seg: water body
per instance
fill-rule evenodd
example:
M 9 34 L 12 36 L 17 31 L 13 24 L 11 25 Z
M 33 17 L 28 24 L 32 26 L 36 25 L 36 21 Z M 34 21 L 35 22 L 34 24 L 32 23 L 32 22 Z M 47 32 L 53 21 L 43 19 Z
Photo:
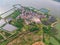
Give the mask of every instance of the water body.
M 60 2 L 60 0 L 53 0 L 59 2 Z
M 14 7 L 11 6 L 15 4 L 20 4 L 24 6 L 33 7 L 37 8 L 38 9 L 43 8 L 47 8 L 51 10 L 50 14 L 51 12 L 51 14 L 56 16 L 59 17 L 60 17 L 60 2 L 58 2 L 51 0 L 0 0 L 0 14 L 1 14 L 10 9 Z

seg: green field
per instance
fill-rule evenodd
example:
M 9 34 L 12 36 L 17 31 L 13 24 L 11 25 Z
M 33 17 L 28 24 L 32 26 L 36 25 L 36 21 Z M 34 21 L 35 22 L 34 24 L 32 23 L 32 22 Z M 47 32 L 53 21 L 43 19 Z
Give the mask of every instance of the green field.
M 59 43 L 55 38 L 51 37 L 50 40 L 53 45 L 59 45 Z
M 58 23 L 57 25 L 56 23 L 56 27 L 59 31 L 60 29 L 60 23 Z
M 53 45 L 60 45 L 60 43 L 59 43 L 60 42 L 60 20 L 58 19 L 58 22 L 55 27 L 57 30 L 58 34 L 55 36 L 58 40 L 55 39 L 55 38 L 51 37 L 50 41 Z M 59 40 L 59 41 L 58 41 Z
M 58 23 L 55 25 L 57 26 L 55 26 L 58 31 L 58 35 L 56 36 L 60 41 L 60 20 L 58 18 Z

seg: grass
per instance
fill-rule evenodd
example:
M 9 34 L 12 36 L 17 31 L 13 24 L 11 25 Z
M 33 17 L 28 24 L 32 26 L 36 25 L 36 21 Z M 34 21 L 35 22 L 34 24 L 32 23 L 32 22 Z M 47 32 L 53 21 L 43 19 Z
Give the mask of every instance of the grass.
M 20 19 L 18 20 L 14 20 L 10 23 L 15 26 L 19 29 L 19 30 L 20 32 L 23 27 L 23 22 L 22 21 L 24 20 Z
M 3 38 L 0 34 L 0 40 L 3 39 Z
M 18 10 L 15 10 L 11 15 L 11 17 L 15 19 L 17 16 L 21 14 L 22 13 Z
M 8 37 L 12 34 L 5 32 L 5 36 Z
M 54 40 L 56 39 L 52 37 L 51 36 L 50 41 L 53 45 L 60 45 L 57 40 Z
M 54 37 L 51 37 L 50 41 L 53 45 L 60 45 L 59 42 L 60 42 L 60 20 L 58 19 L 58 22 L 55 27 L 57 29 L 58 34 L 55 36 L 55 38 Z M 59 39 L 57 40 L 57 39 Z M 59 41 L 58 41 L 59 40 Z
M 7 45 L 8 41 L 6 40 L 1 43 L 0 44 L 1 45 Z
M 55 26 L 58 31 L 58 35 L 55 36 L 60 40 L 60 20 L 58 18 L 58 23 L 55 25 L 57 26 Z
M 56 27 L 59 31 L 60 29 L 60 23 L 58 23 L 57 25 L 56 23 Z

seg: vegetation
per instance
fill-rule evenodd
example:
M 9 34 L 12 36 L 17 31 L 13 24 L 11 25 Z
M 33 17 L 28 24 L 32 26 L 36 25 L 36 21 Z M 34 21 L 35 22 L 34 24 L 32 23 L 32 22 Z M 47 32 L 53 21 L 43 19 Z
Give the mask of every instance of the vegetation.
M 17 29 L 21 29 L 24 25 L 23 26 L 24 22 L 23 19 L 20 19 L 16 20 L 12 20 L 11 23 L 13 25 L 17 27 L 19 28 Z
M 32 26 L 30 29 L 31 33 L 32 32 L 40 29 L 36 26 Z
M 15 10 L 11 15 L 11 17 L 15 19 L 17 16 L 21 14 L 22 13 L 18 10 Z
M 0 40 L 3 39 L 3 38 L 0 34 Z
M 32 33 L 28 33 L 22 36 L 22 35 L 17 38 L 16 38 L 11 42 L 7 44 L 9 45 L 11 43 L 12 45 L 16 45 L 14 44 L 19 45 L 32 45 L 32 43 L 39 41 L 40 41 L 40 35 L 36 34 L 34 33 L 36 32 L 30 32 Z
M 5 40 L 1 43 L 0 44 L 1 45 L 7 45 L 8 41 L 6 40 Z
M 48 16 L 45 19 L 41 19 L 42 23 L 38 24 L 33 22 L 28 25 L 25 24 L 24 19 L 22 19 L 20 18 L 20 19 L 16 19 L 16 17 L 22 13 L 19 10 L 15 10 L 14 13 L 11 14 L 11 16 L 14 19 L 9 22 L 11 24 L 15 26 L 18 28 L 18 30 L 16 30 L 15 34 L 12 35 L 11 37 L 8 38 L 13 39 L 13 38 L 17 40 L 18 44 L 16 43 L 16 41 L 14 40 L 11 42 L 10 43 L 12 43 L 12 45 L 15 45 L 16 44 L 17 45 L 21 44 L 21 45 L 29 45 L 30 44 L 32 45 L 32 43 L 36 42 L 36 41 L 43 41 L 46 45 L 53 45 L 53 44 L 51 40 L 55 41 L 54 40 L 60 41 L 60 40 L 59 40 L 54 36 L 57 35 L 57 29 L 52 27 L 51 27 L 51 23 L 47 21 L 49 17 L 49 12 L 43 13 Z M 30 33 L 25 35 L 25 34 L 22 35 L 22 37 L 19 36 L 17 39 L 16 39 L 16 37 L 20 32 L 23 32 L 22 30 L 25 30 L 25 32 L 29 31 Z M 30 9 L 28 7 L 25 7 L 27 10 L 32 10 L 33 12 L 37 12 L 38 10 L 36 10 L 35 8 L 31 8 Z M 5 33 L 5 35 L 6 37 L 10 36 L 11 34 L 8 33 Z M 1 45 L 5 45 L 9 40 L 8 41 L 5 41 L 3 43 L 1 43 Z M 0 39 L 3 39 L 2 36 L 0 36 Z M 58 42 L 57 43 L 58 44 Z M 60 28 L 59 28 L 60 29 Z M 18 40 L 17 40 L 18 39 Z M 15 41 L 15 42 L 14 41 Z M 18 41 L 19 41 L 19 42 Z M 51 41 L 51 42 L 50 41 Z M 5 43 L 5 44 L 4 44 Z

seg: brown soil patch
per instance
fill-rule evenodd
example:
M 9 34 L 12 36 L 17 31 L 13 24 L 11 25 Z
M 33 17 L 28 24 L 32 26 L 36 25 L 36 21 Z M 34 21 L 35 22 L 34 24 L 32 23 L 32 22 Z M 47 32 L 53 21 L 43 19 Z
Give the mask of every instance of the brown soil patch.
M 40 42 L 36 42 L 33 44 L 31 45 L 45 45 L 41 40 Z
M 29 34 L 22 35 L 8 43 L 7 45 L 30 45 L 34 42 L 40 41 L 41 40 L 42 36 L 37 34 L 34 33 L 36 32 L 31 32 L 33 33 L 27 33 Z M 40 43 L 41 43 L 42 42 L 40 42 Z

